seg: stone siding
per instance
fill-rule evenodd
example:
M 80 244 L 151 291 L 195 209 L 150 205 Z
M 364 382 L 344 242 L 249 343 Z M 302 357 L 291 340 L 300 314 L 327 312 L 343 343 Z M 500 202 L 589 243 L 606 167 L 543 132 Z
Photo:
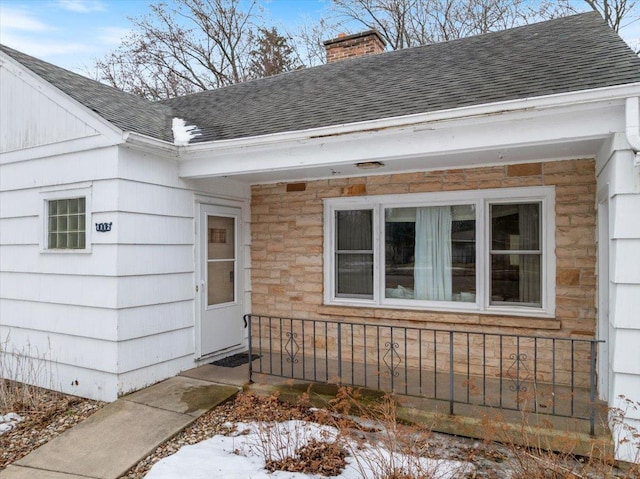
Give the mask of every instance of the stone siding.
M 287 187 L 287 183 L 258 185 L 252 187 L 252 266 L 252 313 L 261 315 L 296 318 L 312 318 L 427 328 L 588 339 L 594 338 L 596 311 L 596 247 L 595 176 L 593 160 L 568 160 L 563 161 L 346 178 L 312 181 Z M 329 306 L 323 305 L 323 199 L 359 195 L 378 195 L 548 185 L 556 186 L 556 318 L 535 318 L 477 313 L 451 313 L 422 310 Z M 589 363 L 582 353 L 579 361 L 584 365 Z M 567 363 L 569 357 L 556 359 Z

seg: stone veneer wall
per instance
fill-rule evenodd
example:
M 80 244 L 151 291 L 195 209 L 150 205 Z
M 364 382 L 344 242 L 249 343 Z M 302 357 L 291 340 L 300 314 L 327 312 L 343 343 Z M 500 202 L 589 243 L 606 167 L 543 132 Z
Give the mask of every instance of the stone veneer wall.
M 252 253 L 252 312 L 256 314 L 294 318 L 312 318 L 433 328 L 592 339 L 595 332 L 596 281 L 595 276 L 596 255 L 595 176 L 593 160 L 569 160 L 562 161 L 461 169 L 321 180 L 289 185 L 284 183 L 253 186 L 251 207 Z M 556 318 L 546 319 L 472 313 L 450 313 L 404 309 L 360 308 L 323 305 L 323 199 L 344 196 L 392 194 L 545 185 L 555 185 L 556 192 Z M 588 369 L 588 355 L 579 354 L 580 370 Z

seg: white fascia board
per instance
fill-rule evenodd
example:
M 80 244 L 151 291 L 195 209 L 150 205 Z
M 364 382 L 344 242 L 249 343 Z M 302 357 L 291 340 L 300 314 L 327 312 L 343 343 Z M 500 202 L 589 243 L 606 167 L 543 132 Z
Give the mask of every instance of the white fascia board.
M 502 162 L 500 150 L 549 145 L 565 145 L 581 141 L 604 141 L 612 131 L 624 128 L 623 100 L 540 109 L 523 109 L 479 116 L 469 116 L 383 128 L 370 129 L 332 135 L 318 135 L 279 142 L 263 142 L 253 145 L 246 143 L 242 146 L 204 150 L 194 153 L 195 145 L 186 150 L 180 160 L 179 173 L 182 178 L 191 178 L 281 171 L 319 167 L 339 167 L 363 161 L 390 161 L 424 157 L 420 169 L 441 166 L 429 164 L 429 157 L 434 159 L 454 154 L 458 155 L 482 151 L 496 151 L 495 163 Z M 479 159 L 471 159 L 473 164 L 479 164 Z M 590 155 L 595 157 L 596 148 Z
M 376 159 L 395 159 L 505 147 L 544 144 L 554 141 L 602 140 L 612 132 L 624 130 L 624 105 L 627 97 L 640 95 L 640 82 L 634 84 L 495 103 L 427 113 L 254 137 L 194 144 L 183 148 L 180 155 L 179 175 L 184 178 L 231 175 L 345 164 Z M 599 110 L 604 114 L 586 115 L 582 113 Z M 500 129 L 495 128 L 496 122 L 501 122 Z M 538 118 L 537 126 L 531 122 Z
M 104 135 L 114 144 L 123 142 L 123 131 L 119 128 L 107 120 L 68 95 L 35 73 L 30 70 L 19 62 L 3 52 L 0 52 L 0 68 L 6 68 L 12 73 L 23 80 L 28 84 L 50 98 L 76 117 Z
M 335 136 L 354 133 L 371 132 L 394 128 L 419 126 L 441 121 L 483 117 L 519 111 L 530 111 L 608 101 L 623 101 L 630 96 L 640 96 L 640 82 L 631 84 L 545 96 L 520 99 L 416 114 L 345 124 L 243 138 L 227 140 L 218 140 L 190 145 L 184 152 L 193 157 L 199 153 L 211 153 L 222 150 L 259 146 L 276 143 L 280 143 Z

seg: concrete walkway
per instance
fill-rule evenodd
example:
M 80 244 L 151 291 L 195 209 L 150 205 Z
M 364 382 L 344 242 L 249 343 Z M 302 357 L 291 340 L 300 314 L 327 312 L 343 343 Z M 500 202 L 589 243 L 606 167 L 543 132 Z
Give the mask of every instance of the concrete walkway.
M 172 437 L 209 410 L 233 397 L 247 379 L 246 368 L 219 368 L 212 366 L 203 366 L 129 395 L 107 405 L 84 421 L 29 454 L 0 473 L 0 479 L 116 479 L 149 454 L 159 445 Z

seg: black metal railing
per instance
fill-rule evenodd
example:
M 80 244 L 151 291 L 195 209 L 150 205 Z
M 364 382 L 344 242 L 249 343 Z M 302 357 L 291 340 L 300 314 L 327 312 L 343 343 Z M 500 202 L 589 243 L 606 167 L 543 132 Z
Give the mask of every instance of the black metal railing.
M 255 373 L 316 382 L 324 382 L 368 388 L 448 402 L 450 415 L 454 413 L 456 403 L 538 413 L 588 420 L 592 436 L 595 428 L 596 358 L 597 340 L 490 333 L 313 319 L 298 319 L 246 314 L 244 318 L 249 330 L 249 350 L 260 357 L 249 365 L 250 381 Z

